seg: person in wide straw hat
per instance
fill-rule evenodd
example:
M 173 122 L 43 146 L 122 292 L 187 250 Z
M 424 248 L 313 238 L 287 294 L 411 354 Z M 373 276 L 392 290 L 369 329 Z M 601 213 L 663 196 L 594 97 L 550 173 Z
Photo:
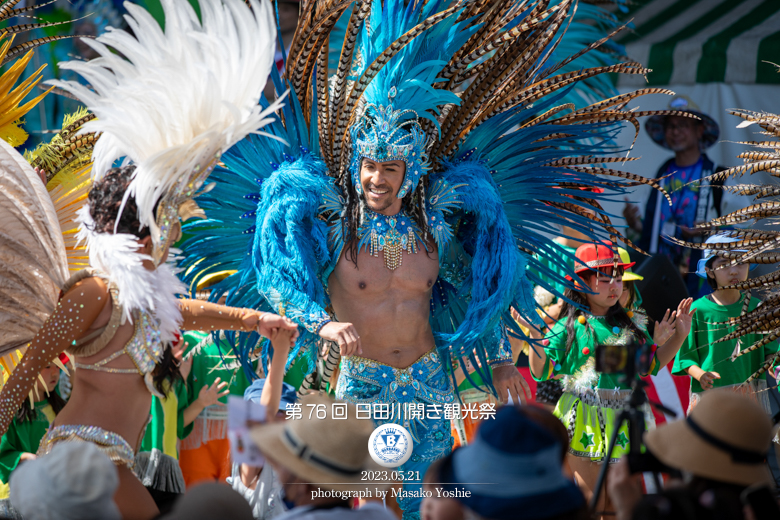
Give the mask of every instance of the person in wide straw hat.
M 372 492 L 371 499 L 376 489 L 385 490 L 388 486 L 373 479 L 366 480 L 366 472 L 382 471 L 390 474 L 391 470 L 380 466 L 373 461 L 368 452 L 369 439 L 374 429 L 373 420 L 357 418 L 355 406 L 350 403 L 337 402 L 323 395 L 313 394 L 301 398 L 301 417 L 290 419 L 284 422 L 261 425 L 251 430 L 251 437 L 277 472 L 282 483 L 286 504 L 295 508 L 278 518 L 314 519 L 339 518 L 354 518 L 378 520 L 395 520 L 394 516 L 377 504 L 370 502 L 356 511 L 351 511 L 349 498 Z M 338 406 L 345 412 L 337 415 Z
M 642 497 L 641 488 L 637 482 L 642 476 L 631 476 L 624 459 L 611 477 L 610 490 L 614 503 L 619 504 L 618 518 L 743 518 L 743 508 L 740 497 L 746 489 L 761 486 L 773 487 L 774 483 L 766 461 L 772 436 L 772 424 L 761 407 L 746 397 L 719 388 L 706 393 L 687 418 L 663 425 L 645 434 L 644 440 L 648 450 L 663 463 L 683 473 L 686 483 L 682 489 L 665 491 L 658 495 Z
M 644 440 L 648 448 L 659 460 L 668 465 L 690 473 L 698 477 L 747 487 L 754 484 L 773 484 L 773 480 L 766 463 L 766 458 L 772 438 L 772 425 L 763 408 L 746 397 L 721 389 L 716 389 L 703 395 L 698 406 L 694 408 L 686 419 L 667 424 L 647 433 Z
M 656 180 L 665 177 L 661 184 L 670 196 L 672 204 L 667 204 L 656 190 L 650 194 L 642 220 L 638 207 L 633 204 L 627 204 L 623 213 L 629 227 L 641 236 L 634 240 L 639 248 L 652 254 L 662 254 L 668 256 L 679 269 L 688 287 L 689 295 L 696 298 L 709 292 L 707 287 L 696 275 L 690 275 L 702 254 L 665 241 L 661 236 L 671 236 L 686 240 L 701 241 L 701 234 L 693 228 L 695 224 L 707 221 L 721 214 L 722 190 L 712 188 L 721 185 L 723 181 L 708 181 L 707 177 L 723 169 L 712 162 L 703 151 L 717 142 L 719 134 L 718 124 L 712 117 L 700 111 L 691 100 L 683 96 L 677 96 L 671 100 L 669 109 L 690 113 L 693 117 L 658 115 L 648 119 L 645 128 L 652 139 L 661 146 L 674 152 L 675 156 L 664 163 L 655 175 Z

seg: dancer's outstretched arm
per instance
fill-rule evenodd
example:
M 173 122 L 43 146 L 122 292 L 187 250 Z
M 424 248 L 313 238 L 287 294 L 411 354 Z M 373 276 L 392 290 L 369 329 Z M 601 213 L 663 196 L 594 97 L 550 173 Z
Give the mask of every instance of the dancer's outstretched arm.
M 282 329 L 292 331 L 291 340 L 293 345 L 298 335 L 296 324 L 289 319 L 278 315 L 244 308 L 230 307 L 200 300 L 182 299 L 180 305 L 183 320 L 182 327 L 186 330 L 200 330 L 204 331 L 217 330 L 235 330 L 247 332 L 256 331 L 262 336 L 270 338 L 277 330 Z

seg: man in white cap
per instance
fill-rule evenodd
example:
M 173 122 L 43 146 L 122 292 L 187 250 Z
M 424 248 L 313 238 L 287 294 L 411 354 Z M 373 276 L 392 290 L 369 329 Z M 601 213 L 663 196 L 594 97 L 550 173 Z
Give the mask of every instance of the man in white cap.
M 723 169 L 712 162 L 703 151 L 718 141 L 719 125 L 709 116 L 699 111 L 695 104 L 683 96 L 677 96 L 670 103 L 670 109 L 692 113 L 700 119 L 677 116 L 654 116 L 648 119 L 645 128 L 653 140 L 659 145 L 674 152 L 675 156 L 664 163 L 655 175 L 656 179 L 669 175 L 661 184 L 672 198 L 672 205 L 667 204 L 657 191 L 652 192 L 646 206 L 643 220 L 636 204 L 627 204 L 623 212 L 627 225 L 642 236 L 636 241 L 638 247 L 652 254 L 662 254 L 670 258 L 675 265 L 679 267 L 688 289 L 689 296 L 696 298 L 709 292 L 708 286 L 692 273 L 702 253 L 666 242 L 661 236 L 669 236 L 697 242 L 701 242 L 701 233 L 692 229 L 698 223 L 705 222 L 721 214 L 722 190 L 712 188 L 721 185 L 723 181 L 708 181 L 687 185 L 688 183 L 698 181 Z
M 376 498 L 376 490 L 385 491 L 388 486 L 371 478 L 367 480 L 368 475 L 389 474 L 392 470 L 380 466 L 373 461 L 368 452 L 368 443 L 375 426 L 371 420 L 357 418 L 355 406 L 349 403 L 338 403 L 323 395 L 308 395 L 301 400 L 302 418 L 257 426 L 251 433 L 252 438 L 277 473 L 283 487 L 285 504 L 292 509 L 276 520 L 396 520 L 395 516 L 378 503 L 370 502 L 355 511 L 350 506 L 353 497 Z M 334 415 L 334 411 L 341 406 L 345 414 Z

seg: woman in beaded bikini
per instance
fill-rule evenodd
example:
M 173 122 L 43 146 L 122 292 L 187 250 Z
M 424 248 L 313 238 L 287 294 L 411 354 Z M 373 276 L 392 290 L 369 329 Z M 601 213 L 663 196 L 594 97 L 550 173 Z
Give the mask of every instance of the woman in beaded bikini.
M 579 485 L 586 497 L 593 492 L 600 467 L 604 460 L 610 438 L 617 425 L 616 417 L 630 393 L 630 382 L 618 374 L 599 373 L 595 371 L 594 347 L 601 344 L 626 346 L 631 342 L 646 343 L 653 346 L 648 373 L 654 373 L 673 358 L 687 336 L 691 322 L 690 299 L 683 301 L 672 316 L 672 329 L 662 337 L 651 338 L 639 313 L 629 316 L 619 302 L 622 292 L 622 278 L 624 270 L 630 268 L 634 263 L 625 263 L 607 245 L 590 243 L 580 246 L 574 254 L 579 261 L 575 271 L 586 285 L 582 290 L 566 289 L 565 296 L 579 306 L 566 303 L 561 310 L 561 318 L 546 335 L 542 342 L 543 348 L 535 348 L 529 359 L 532 374 L 536 380 L 542 381 L 558 376 L 564 376 L 564 392 L 553 412 L 569 430 L 570 444 L 567 460 Z M 629 451 L 627 424 L 623 424 L 618 432 L 617 443 L 608 462 L 615 462 Z M 542 339 L 541 333 L 531 328 L 534 339 Z M 601 511 L 607 507 L 602 498 L 596 510 Z M 647 409 L 646 418 L 652 421 L 652 415 Z
M 119 472 L 120 487 L 115 499 L 125 518 L 150 518 L 157 510 L 151 497 L 132 471 L 133 460 L 148 421 L 152 393 L 157 393 L 151 383 L 156 362 L 178 327 L 175 314 L 180 314 L 183 328 L 198 330 L 225 330 L 256 331 L 267 337 L 277 328 L 296 329 L 292 322 L 279 316 L 246 309 L 238 309 L 196 300 L 176 299 L 175 294 L 187 291 L 164 262 L 168 252 L 163 252 L 163 262 L 156 269 L 151 259 L 151 236 L 148 228 L 140 229 L 134 198 L 128 198 L 118 223 L 116 217 L 133 170 L 133 166 L 113 169 L 92 187 L 81 218 L 88 240 L 92 265 L 99 264 L 100 269 L 90 268 L 77 273 L 66 283 L 58 307 L 33 340 L 21 365 L 17 367 L 0 395 L 3 432 L 16 409 L 13 404 L 27 395 L 19 386 L 33 380 L 49 358 L 65 350 L 76 359 L 72 395 L 41 443 L 39 454 L 47 454 L 56 443 L 76 439 L 95 443 L 116 463 Z M 176 240 L 181 225 L 175 223 L 171 242 Z M 134 242 L 136 251 L 126 249 L 129 242 Z M 143 303 L 153 303 L 153 309 Z
M 260 96 L 274 62 L 275 37 L 273 8 L 269 2 L 233 0 L 201 1 L 198 17 L 188 2 L 162 1 L 166 21 L 164 33 L 151 15 L 138 6 L 127 4 L 133 34 L 113 29 L 89 43 L 102 58 L 62 64 L 87 78 L 92 90 L 77 82 L 55 82 L 85 104 L 95 117 L 80 130 L 101 136 L 91 152 L 93 182 L 86 205 L 78 211 L 79 239 L 86 242 L 90 267 L 68 278 L 65 246 L 51 201 L 47 202 L 30 166 L 15 152 L 0 156 L 0 177 L 16 197 L 5 211 L 17 219 L 8 226 L 22 239 L 11 244 L 29 257 L 26 278 L 7 279 L 10 275 L 0 271 L 0 287 L 16 287 L 33 302 L 47 298 L 47 305 L 33 316 L 33 309 L 15 310 L 14 319 L 27 312 L 30 332 L 17 318 L 17 336 L 23 338 L 5 349 L 30 344 L 0 393 L 0 434 L 4 433 L 17 409 L 34 384 L 41 369 L 62 351 L 67 351 L 76 364 L 71 397 L 41 442 L 38 455 L 46 455 L 57 443 L 78 440 L 94 443 L 118 466 L 119 487 L 114 498 L 124 519 L 149 519 L 159 513 L 153 500 L 131 469 L 149 417 L 155 368 L 181 329 L 256 332 L 267 337 L 281 329 L 289 330 L 294 342 L 298 327 L 278 315 L 177 298 L 189 291 L 166 262 L 170 246 L 181 236 L 180 219 L 206 215 L 193 200 L 224 152 L 250 132 L 259 132 L 279 105 L 259 106 Z M 20 193 L 27 194 L 28 208 L 16 203 Z M 33 249 L 39 242 L 56 247 Z M 127 166 L 111 168 L 120 158 Z M 53 277 L 43 265 L 56 267 Z M 62 290 L 58 301 L 54 287 Z

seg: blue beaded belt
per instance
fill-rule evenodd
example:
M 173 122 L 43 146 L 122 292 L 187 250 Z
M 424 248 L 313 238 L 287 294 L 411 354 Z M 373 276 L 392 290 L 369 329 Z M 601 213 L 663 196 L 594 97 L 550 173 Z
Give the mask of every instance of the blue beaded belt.
M 413 421 L 403 420 L 405 405 L 420 403 L 437 406 L 451 405 L 455 400 L 449 377 L 445 372 L 439 356 L 434 347 L 408 367 L 401 369 L 369 359 L 356 356 L 343 357 L 336 393 L 337 398 L 358 405 L 371 405 L 378 403 L 390 405 L 390 418 L 382 422 L 394 422 L 410 426 L 410 432 L 414 438 L 418 439 L 415 422 L 426 428 L 423 421 Z

